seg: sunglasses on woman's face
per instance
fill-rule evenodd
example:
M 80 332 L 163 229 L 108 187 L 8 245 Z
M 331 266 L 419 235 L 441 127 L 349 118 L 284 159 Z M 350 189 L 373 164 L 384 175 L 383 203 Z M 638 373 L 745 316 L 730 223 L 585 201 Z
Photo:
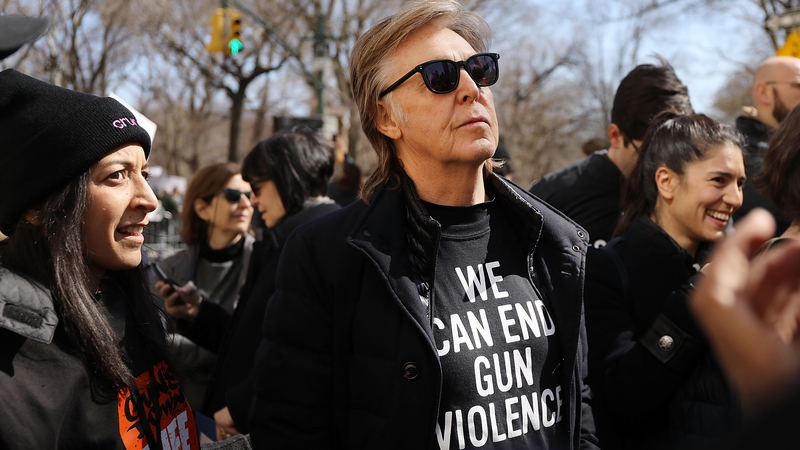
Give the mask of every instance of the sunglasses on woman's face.
M 460 78 L 460 68 L 463 67 L 478 87 L 491 86 L 497 82 L 499 75 L 499 67 L 498 63 L 499 53 L 478 53 L 463 61 L 455 61 L 442 59 L 425 62 L 417 66 L 379 94 L 379 98 L 384 96 L 402 84 L 417 72 L 421 74 L 428 89 L 435 94 L 445 94 L 453 91 L 457 88 Z
M 243 195 L 249 200 L 252 194 L 252 191 L 247 191 L 245 192 L 230 188 L 224 188 L 217 192 L 219 193 L 223 193 L 225 198 L 229 203 L 234 204 L 238 203 Z

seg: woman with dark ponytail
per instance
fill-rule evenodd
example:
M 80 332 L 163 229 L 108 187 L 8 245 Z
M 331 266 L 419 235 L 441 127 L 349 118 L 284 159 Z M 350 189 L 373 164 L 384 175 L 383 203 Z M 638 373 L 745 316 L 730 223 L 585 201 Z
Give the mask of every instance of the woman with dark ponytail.
M 7 237 L 0 245 L 0 448 L 199 449 L 193 414 L 170 372 L 163 313 L 150 295 L 141 264 L 143 235 L 148 213 L 154 210 L 158 202 L 147 181 L 150 138 L 131 112 L 115 100 L 72 91 L 47 84 L 10 69 L 0 73 L 0 133 L 4 141 L 0 151 L 0 230 Z
M 707 449 L 730 434 L 738 419 L 738 407 L 725 379 L 713 359 L 704 337 L 688 310 L 687 299 L 711 244 L 723 236 L 730 223 L 733 212 L 740 208 L 745 177 L 741 138 L 738 132 L 701 114 L 683 115 L 664 113 L 653 121 L 642 145 L 638 161 L 624 189 L 622 204 L 623 216 L 617 228 L 616 237 L 601 249 L 591 249 L 587 256 L 585 296 L 591 387 L 596 396 L 598 434 L 603 449 Z

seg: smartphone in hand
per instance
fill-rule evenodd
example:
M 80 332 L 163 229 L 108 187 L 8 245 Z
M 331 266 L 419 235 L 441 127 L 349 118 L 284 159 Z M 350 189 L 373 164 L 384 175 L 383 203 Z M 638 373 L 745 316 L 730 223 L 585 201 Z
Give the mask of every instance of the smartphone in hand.
M 168 284 L 171 288 L 168 294 L 170 295 L 174 292 L 177 292 L 175 287 L 179 284 L 173 280 L 169 277 L 166 274 L 163 270 L 157 263 L 153 263 L 152 265 L 156 274 L 160 279 Z M 177 302 L 180 305 L 185 305 L 186 303 L 184 299 L 179 295 Z

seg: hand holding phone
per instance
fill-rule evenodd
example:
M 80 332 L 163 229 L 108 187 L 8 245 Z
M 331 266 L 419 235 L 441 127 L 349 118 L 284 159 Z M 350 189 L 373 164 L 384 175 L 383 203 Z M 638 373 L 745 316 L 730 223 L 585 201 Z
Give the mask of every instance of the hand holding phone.
M 163 270 L 157 263 L 153 263 L 152 265 L 156 274 L 161 280 L 165 282 L 170 286 L 170 290 L 168 294 L 170 295 L 174 292 L 177 292 L 176 287 L 179 284 L 173 280 L 169 277 L 166 274 Z M 186 303 L 184 299 L 179 295 L 177 302 L 180 305 L 185 305 Z

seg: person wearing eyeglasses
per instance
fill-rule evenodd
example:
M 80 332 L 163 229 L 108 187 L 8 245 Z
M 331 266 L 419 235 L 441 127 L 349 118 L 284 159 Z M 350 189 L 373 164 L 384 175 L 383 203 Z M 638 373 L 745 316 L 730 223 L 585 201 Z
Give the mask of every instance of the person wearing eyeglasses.
M 297 228 L 285 243 L 276 277 L 276 288 L 264 316 L 263 338 L 256 357 L 249 427 L 252 444 L 256 449 L 414 449 L 503 448 L 596 449 L 589 389 L 585 384 L 587 351 L 582 309 L 583 268 L 588 243 L 582 228 L 509 181 L 491 172 L 500 133 L 491 88 L 498 80 L 500 55 L 489 50 L 490 29 L 483 19 L 454 0 L 407 1 L 399 12 L 380 21 L 356 41 L 351 57 L 351 85 L 363 128 L 378 156 L 378 165 L 363 185 L 361 200 Z
M 180 321 L 192 317 L 191 312 L 205 302 L 214 302 L 228 314 L 232 315 L 238 302 L 239 292 L 245 281 L 255 239 L 249 232 L 253 209 L 251 202 L 252 192 L 248 183 L 242 179 L 240 165 L 228 162 L 208 165 L 196 172 L 188 185 L 181 215 L 181 237 L 187 248 L 157 263 L 169 278 L 173 286 L 163 280 L 156 281 L 155 287 L 164 300 L 167 312 L 178 320 L 178 333 L 174 333 L 172 346 L 177 358 L 185 367 L 176 374 L 189 402 L 198 412 L 202 405 L 215 362 L 214 354 L 185 337 L 180 327 L 189 325 Z M 201 331 L 207 329 L 199 322 L 196 327 Z
M 341 207 L 326 195 L 327 183 L 333 171 L 333 152 L 324 137 L 307 127 L 293 127 L 282 131 L 259 143 L 246 155 L 242 163 L 242 175 L 252 188 L 252 203 L 266 226 L 262 239 L 255 243 L 246 281 L 241 291 L 238 305 L 232 316 L 213 303 L 203 302 L 196 308 L 184 306 L 187 310 L 177 329 L 198 344 L 214 352 L 217 358 L 209 388 L 200 411 L 215 419 L 217 439 L 222 439 L 248 432 L 248 415 L 253 394 L 252 377 L 255 354 L 261 339 L 261 328 L 269 299 L 275 289 L 275 274 L 285 241 L 294 228 Z
M 643 64 L 636 67 L 623 78 L 616 91 L 607 132 L 609 146 L 607 150 L 599 150 L 537 180 L 530 188 L 530 192 L 559 210 L 585 228 L 595 249 L 604 246 L 612 239 L 616 227 L 621 218 L 620 200 L 624 181 L 631 173 L 639 157 L 639 149 L 651 120 L 662 111 L 671 110 L 683 113 L 692 113 L 692 108 L 687 88 L 680 80 L 671 65 L 659 57 L 660 65 Z
M 754 76 L 752 88 L 752 96 L 753 106 L 736 119 L 736 128 L 746 137 L 746 168 L 747 176 L 750 180 L 759 172 L 773 132 L 787 116 L 790 110 L 800 103 L 800 59 L 786 56 L 776 56 L 765 59 L 759 66 Z M 750 183 L 744 185 L 744 204 L 734 215 L 734 223 L 740 220 L 756 207 L 767 209 L 776 221 L 776 236 L 782 234 L 789 226 L 791 221 L 770 199 Z

